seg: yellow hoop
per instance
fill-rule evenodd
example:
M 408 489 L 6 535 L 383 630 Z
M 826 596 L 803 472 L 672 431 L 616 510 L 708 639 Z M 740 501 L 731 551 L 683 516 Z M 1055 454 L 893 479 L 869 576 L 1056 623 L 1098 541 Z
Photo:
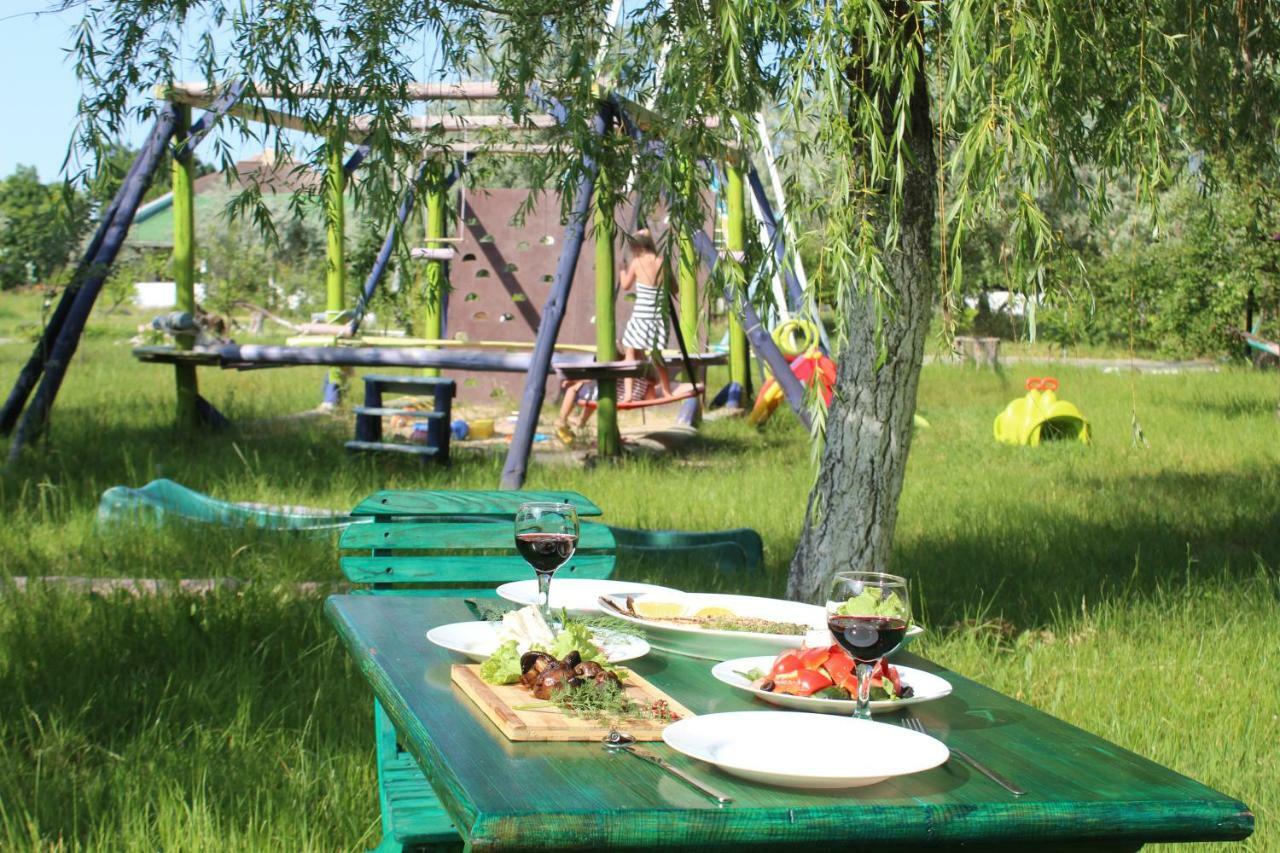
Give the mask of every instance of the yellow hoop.
M 782 323 L 773 330 L 772 337 L 781 352 L 788 358 L 793 358 L 807 351 L 814 346 L 818 338 L 817 329 L 813 322 L 798 318 L 792 318 Z

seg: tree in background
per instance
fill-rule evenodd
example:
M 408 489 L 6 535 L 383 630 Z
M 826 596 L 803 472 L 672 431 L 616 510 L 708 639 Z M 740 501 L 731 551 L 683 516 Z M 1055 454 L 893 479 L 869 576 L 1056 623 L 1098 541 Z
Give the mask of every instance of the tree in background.
M 248 4 L 211 0 L 86 0 L 73 51 L 86 93 L 80 108 L 79 144 L 97 149 L 104 131 L 151 110 L 150 88 L 176 76 L 174 44 L 191 45 L 187 60 L 217 83 L 239 75 L 280 89 L 307 81 L 325 97 L 281 102 L 317 127 L 352 113 L 367 116 L 372 152 L 361 187 L 386 222 L 422 145 L 407 136 L 405 85 L 420 72 L 427 38 L 439 48 L 441 79 L 467 68 L 467 56 L 489 56 L 506 112 L 516 116 L 543 108 L 527 96 L 533 85 L 568 104 L 569 115 L 552 139 L 562 145 L 542 162 L 569 205 L 584 170 L 583 151 L 610 174 L 633 174 L 642 197 L 668 200 L 676 229 L 703 224 L 698 195 L 708 179 L 694 167 L 704 158 L 728 161 L 736 131 L 773 103 L 795 129 L 788 184 L 812 189 L 790 205 L 815 226 L 821 252 L 810 286 L 834 294 L 840 347 L 836 400 L 821 425 L 825 442 L 788 588 L 794 598 L 818 599 L 837 569 L 887 567 L 912 427 L 917 385 L 929 321 L 940 291 L 964 284 L 963 246 L 978 225 L 1003 208 L 1011 216 L 1009 274 L 1016 283 L 1041 283 L 1059 245 L 1041 199 L 1076 197 L 1099 216 L 1114 180 L 1129 178 L 1143 204 L 1155 207 L 1189 149 L 1223 157 L 1234 168 L 1272 175 L 1280 107 L 1278 22 L 1267 4 L 1149 0 L 1143 4 L 902 0 L 674 0 L 632 7 L 623 49 L 594 60 L 610 3 L 513 0 L 387 0 L 363 5 L 337 0 Z M 601 139 L 591 132 L 597 109 L 593 88 L 602 76 L 634 99 L 654 105 L 664 146 L 635 147 L 621 135 Z M 620 201 L 625 182 L 616 179 L 604 204 Z M 1086 164 L 1097 178 L 1087 185 L 1080 178 Z M 274 143 L 289 149 L 287 134 L 275 133 Z M 746 278 L 731 268 L 731 287 Z
M 88 206 L 84 197 L 61 184 L 49 185 L 42 184 L 34 167 L 18 166 L 12 174 L 0 182 L 0 290 L 45 281 L 64 265 L 84 233 L 88 219 Z

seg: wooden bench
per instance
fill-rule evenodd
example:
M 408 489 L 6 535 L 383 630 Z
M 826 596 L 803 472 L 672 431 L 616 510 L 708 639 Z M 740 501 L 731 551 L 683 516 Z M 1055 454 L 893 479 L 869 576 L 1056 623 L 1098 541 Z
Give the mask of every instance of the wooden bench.
M 520 504 L 529 501 L 559 501 L 573 504 L 583 519 L 601 516 L 600 508 L 579 493 L 564 491 L 386 491 L 374 494 L 355 507 L 352 514 L 366 520 L 347 527 L 340 539 L 341 567 L 347 579 L 372 595 L 461 595 L 492 596 L 496 584 L 532 578 L 534 573 L 514 549 L 513 518 Z M 423 847 L 441 849 L 461 847 L 461 840 L 417 761 L 400 744 L 390 720 L 375 699 L 375 733 L 382 836 L 379 853 Z M 583 520 L 578 551 L 557 573 L 557 577 L 607 578 L 615 568 L 616 544 L 608 526 Z
M 355 414 L 355 439 L 345 444 L 348 450 L 361 451 L 406 453 L 441 462 L 448 462 L 451 432 L 450 428 L 452 400 L 456 392 L 454 380 L 435 377 L 369 374 L 362 377 L 365 387 L 364 405 L 352 408 Z M 425 421 L 427 425 L 426 444 L 386 442 L 382 440 L 382 417 L 401 416 Z M 383 405 L 383 395 L 389 393 L 416 396 L 432 396 L 434 409 L 430 411 L 405 407 L 387 407 Z

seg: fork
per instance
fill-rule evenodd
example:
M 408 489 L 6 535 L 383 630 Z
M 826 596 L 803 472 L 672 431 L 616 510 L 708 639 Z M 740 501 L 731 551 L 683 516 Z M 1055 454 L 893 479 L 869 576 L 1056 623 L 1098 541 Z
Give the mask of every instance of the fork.
M 982 764 L 968 754 L 948 745 L 949 750 L 951 755 L 963 761 L 1006 790 L 1015 797 L 1025 795 L 1026 791 L 999 774 Z M 912 717 L 906 717 L 899 720 L 901 726 L 921 734 L 930 735 L 919 719 Z

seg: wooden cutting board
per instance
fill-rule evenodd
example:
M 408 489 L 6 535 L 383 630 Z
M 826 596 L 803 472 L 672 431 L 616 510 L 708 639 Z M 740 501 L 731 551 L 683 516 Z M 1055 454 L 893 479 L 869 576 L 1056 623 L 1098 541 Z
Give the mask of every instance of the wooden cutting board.
M 611 727 L 606 723 L 572 717 L 554 707 L 516 710 L 522 706 L 542 704 L 524 685 L 491 685 L 480 679 L 480 664 L 453 665 L 451 679 L 511 741 L 597 741 L 609 734 Z M 666 702 L 671 711 L 681 719 L 694 716 L 692 712 L 633 671 L 623 682 L 627 696 L 641 705 L 649 705 L 660 700 Z M 662 729 L 673 721 L 643 720 L 618 721 L 617 729 L 633 736 L 638 741 L 660 741 Z

